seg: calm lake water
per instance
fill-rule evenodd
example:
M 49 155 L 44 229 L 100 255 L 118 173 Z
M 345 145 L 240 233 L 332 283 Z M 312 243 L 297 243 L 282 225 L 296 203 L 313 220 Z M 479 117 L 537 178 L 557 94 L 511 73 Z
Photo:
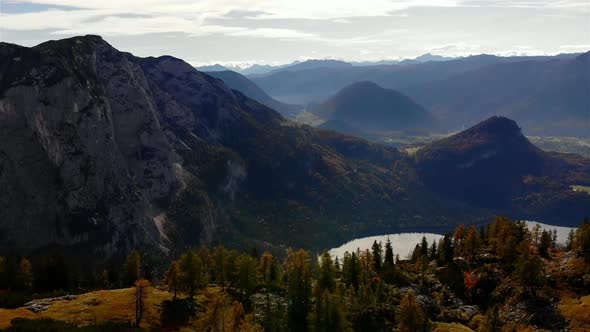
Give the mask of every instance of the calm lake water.
M 333 257 L 337 257 L 341 259 L 346 251 L 351 252 L 356 251 L 357 248 L 361 250 L 370 249 L 374 241 L 381 242 L 384 247 L 388 238 L 391 240 L 394 255 L 399 254 L 400 258 L 405 259 L 411 254 L 416 244 L 421 243 L 422 237 L 426 237 L 429 244 L 440 239 L 444 235 L 432 233 L 399 233 L 395 234 L 390 234 L 360 238 L 348 242 L 339 247 L 331 249 L 329 252 Z M 557 232 L 557 240 L 558 244 L 565 245 L 570 231 L 577 228 L 571 227 L 555 226 L 532 221 L 525 221 L 529 229 L 533 228 L 535 224 L 539 224 L 542 229 L 553 232 L 554 228 Z
M 329 250 L 330 254 L 334 257 L 338 257 L 341 259 L 346 251 L 351 252 L 356 251 L 358 247 L 361 250 L 370 249 L 374 242 L 374 241 L 381 242 L 384 247 L 388 238 L 390 239 L 394 255 L 399 255 L 402 260 L 408 257 L 411 253 L 417 243 L 421 242 L 423 235 L 427 240 L 430 245 L 433 240 L 437 241 L 444 236 L 443 235 L 431 233 L 400 233 L 398 234 L 391 234 L 361 238 L 350 241 L 339 247 Z

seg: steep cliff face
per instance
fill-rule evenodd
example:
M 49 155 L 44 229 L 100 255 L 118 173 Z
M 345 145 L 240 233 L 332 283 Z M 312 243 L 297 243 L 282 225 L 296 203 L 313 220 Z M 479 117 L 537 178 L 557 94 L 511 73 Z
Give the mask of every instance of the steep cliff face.
M 101 249 L 109 253 L 120 246 L 159 242 L 159 234 L 151 220 L 150 207 L 156 200 L 166 198 L 180 186 L 173 165 L 175 156 L 161 128 L 149 86 L 141 68 L 96 36 L 42 44 L 32 49 L 2 44 L 2 86 L 0 104 L 0 149 L 2 153 L 0 177 L 1 188 L 8 188 L 1 195 L 2 242 L 26 249 L 30 249 L 54 242 L 67 244 L 99 241 Z

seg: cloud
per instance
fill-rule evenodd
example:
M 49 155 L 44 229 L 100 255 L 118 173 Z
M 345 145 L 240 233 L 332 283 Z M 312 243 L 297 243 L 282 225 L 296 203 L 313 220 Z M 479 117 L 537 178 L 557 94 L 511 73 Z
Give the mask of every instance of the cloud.
M 558 48 L 563 49 L 580 49 L 585 50 L 590 49 L 590 44 L 577 44 L 573 45 L 562 45 Z
M 218 34 L 225 34 L 236 36 L 292 39 L 317 37 L 315 41 L 320 41 L 317 31 L 301 31 L 300 27 L 286 29 L 274 26 L 257 26 L 253 29 L 246 26 L 234 26 L 236 20 L 259 21 L 285 19 L 323 20 L 337 24 L 350 23 L 352 18 L 367 17 L 406 16 L 405 9 L 419 7 L 497 6 L 512 7 L 541 7 L 572 8 L 587 7 L 587 0 L 391 0 L 373 0 L 367 1 L 347 0 L 197 0 L 69 0 L 14 0 L 9 2 L 11 8 L 26 7 L 26 12 L 16 10 L 2 15 L 2 28 L 13 30 L 51 30 L 55 34 L 84 34 L 89 33 L 109 35 L 135 35 L 155 33 L 180 32 L 195 36 Z M 215 25 L 205 24 L 206 19 L 219 19 Z
M 257 28 L 255 29 L 243 29 L 227 33 L 228 36 L 245 37 L 271 38 L 284 39 L 310 39 L 318 37 L 313 34 L 290 29 L 264 28 Z
M 431 52 L 442 55 L 460 56 L 473 54 L 473 53 L 478 51 L 482 47 L 478 44 L 471 44 L 463 42 L 457 42 L 457 43 L 438 45 L 432 46 L 430 49 Z

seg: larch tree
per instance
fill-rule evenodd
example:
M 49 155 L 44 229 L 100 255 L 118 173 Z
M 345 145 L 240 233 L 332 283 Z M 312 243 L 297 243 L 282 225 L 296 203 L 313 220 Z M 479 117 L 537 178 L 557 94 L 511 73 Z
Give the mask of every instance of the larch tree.
M 185 290 L 187 290 L 191 299 L 193 299 L 195 294 L 198 289 L 202 288 L 205 284 L 204 272 L 202 269 L 202 263 L 199 257 L 192 251 L 189 251 L 180 257 L 179 264 L 181 275 L 181 284 Z
M 135 281 L 139 280 L 141 276 L 141 257 L 140 253 L 136 250 L 132 250 L 130 254 L 128 255 L 125 266 L 125 277 L 126 275 L 125 281 L 127 285 L 134 285 Z
M 413 292 L 409 290 L 400 303 L 397 315 L 398 331 L 403 332 L 409 332 L 426 331 L 427 329 L 428 321 L 422 309 Z
M 279 277 L 279 265 L 277 259 L 269 252 L 267 251 L 262 254 L 259 265 L 259 272 L 262 278 L 262 280 L 267 288 L 274 287 L 278 287 Z
M 168 287 L 168 291 L 173 293 L 173 299 L 176 300 L 178 292 L 181 285 L 181 273 L 178 261 L 172 261 L 170 266 L 166 273 L 164 282 Z

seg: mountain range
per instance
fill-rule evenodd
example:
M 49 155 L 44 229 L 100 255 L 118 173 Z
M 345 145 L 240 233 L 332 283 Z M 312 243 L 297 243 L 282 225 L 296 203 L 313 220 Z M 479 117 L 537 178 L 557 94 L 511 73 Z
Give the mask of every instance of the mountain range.
M 362 139 L 291 122 L 272 109 L 232 89 L 221 80 L 200 72 L 184 61 L 169 56 L 141 58 L 117 50 L 96 35 L 47 42 L 31 48 L 0 43 L 0 211 L 0 253 L 21 253 L 56 246 L 66 247 L 71 254 L 81 253 L 101 259 L 137 248 L 150 248 L 161 255 L 194 246 L 224 243 L 233 246 L 284 249 L 289 246 L 321 249 L 361 235 L 439 227 L 486 220 L 496 212 L 573 225 L 589 213 L 590 195 L 568 189 L 571 184 L 590 185 L 589 161 L 578 156 L 540 153 L 532 146 L 510 119 L 494 118 L 461 134 L 423 148 L 414 156 Z M 477 190 L 488 193 L 489 204 L 464 197 L 474 176 L 496 178 L 478 184 Z M 456 167 L 464 165 L 470 172 L 457 175 Z M 457 188 L 444 188 L 452 178 L 456 178 Z M 494 167 L 479 164 L 489 160 Z M 511 189 L 496 189 L 505 184 Z
M 590 95 L 590 67 L 588 60 L 588 53 L 582 54 L 564 54 L 555 56 L 505 57 L 481 55 L 451 60 L 399 65 L 389 65 L 340 68 L 318 68 L 313 70 L 285 71 L 258 77 L 250 77 L 253 81 L 270 95 L 279 100 L 300 104 L 323 101 L 353 82 L 372 81 L 385 88 L 396 90 L 407 95 L 419 104 L 430 110 L 441 125 L 441 129 L 455 131 L 483 120 L 494 115 L 503 115 L 512 117 L 525 125 L 526 134 L 535 135 L 574 136 L 588 136 Z
M 200 71 L 207 72 L 224 71 L 231 70 L 247 76 L 251 75 L 255 76 L 264 75 L 271 73 L 275 73 L 282 70 L 295 70 L 334 67 L 365 66 L 400 64 L 406 64 L 419 63 L 431 61 L 445 61 L 455 59 L 452 57 L 448 57 L 427 53 L 412 59 L 394 60 L 365 61 L 353 62 L 348 62 L 339 60 L 323 59 L 311 59 L 303 61 L 295 61 L 291 63 L 280 65 L 265 65 L 255 64 L 242 68 L 238 66 L 224 65 L 218 64 L 199 66 L 195 68 Z

